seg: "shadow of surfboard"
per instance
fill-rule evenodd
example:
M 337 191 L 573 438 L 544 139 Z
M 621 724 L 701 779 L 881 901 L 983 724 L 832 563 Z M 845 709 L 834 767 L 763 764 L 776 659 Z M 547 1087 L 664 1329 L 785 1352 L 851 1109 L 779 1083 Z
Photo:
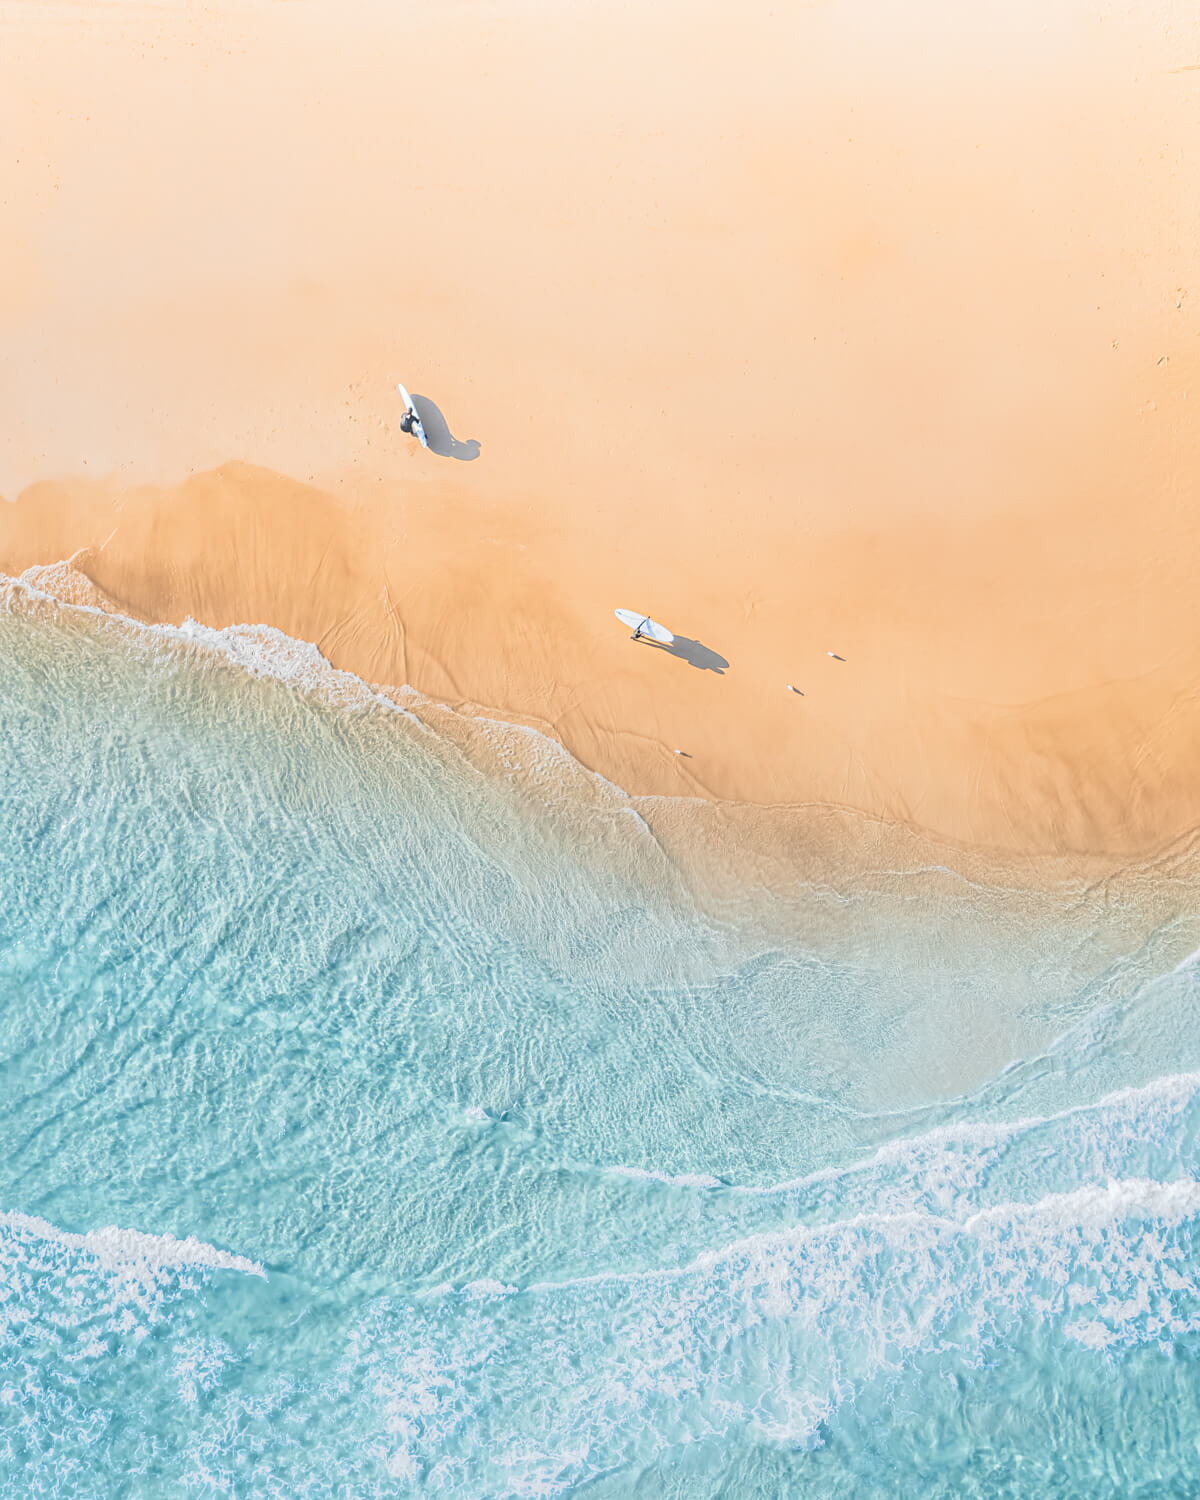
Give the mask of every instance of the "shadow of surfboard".
M 480 442 L 474 439 L 464 441 L 454 437 L 440 408 L 430 398 L 414 393 L 412 399 L 425 431 L 430 451 L 440 456 L 466 462 L 474 461 L 480 454 Z

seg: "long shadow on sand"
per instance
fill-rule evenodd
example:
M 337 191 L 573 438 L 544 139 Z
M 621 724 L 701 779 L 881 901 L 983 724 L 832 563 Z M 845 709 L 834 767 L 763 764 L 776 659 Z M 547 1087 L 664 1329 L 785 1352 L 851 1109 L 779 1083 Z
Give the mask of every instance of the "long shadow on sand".
M 657 650 L 680 658 L 699 670 L 711 671 L 722 676 L 731 665 L 726 658 L 697 640 L 677 635 L 670 646 L 642 638 L 639 644 L 651 645 Z
M 478 458 L 480 454 L 480 442 L 474 439 L 463 441 L 454 437 L 442 412 L 435 402 L 423 395 L 413 394 L 412 399 L 425 431 L 430 450 L 439 456 L 470 462 Z

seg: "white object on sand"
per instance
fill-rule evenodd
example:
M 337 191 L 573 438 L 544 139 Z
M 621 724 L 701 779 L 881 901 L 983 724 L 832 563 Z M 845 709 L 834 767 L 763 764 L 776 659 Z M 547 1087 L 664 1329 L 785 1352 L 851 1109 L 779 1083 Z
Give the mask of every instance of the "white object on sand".
M 657 643 L 667 645 L 674 644 L 675 637 L 669 630 L 649 617 L 630 610 L 618 608 L 613 611 L 617 619 L 634 630 L 635 634 Z
M 788 691 L 799 696 L 804 696 L 803 692 L 792 684 L 788 683 L 786 686 Z
M 427 436 L 419 415 L 410 395 L 402 384 L 398 383 L 397 388 L 405 404 L 406 410 L 412 414 L 413 420 L 412 430 L 417 436 L 423 448 L 428 448 Z

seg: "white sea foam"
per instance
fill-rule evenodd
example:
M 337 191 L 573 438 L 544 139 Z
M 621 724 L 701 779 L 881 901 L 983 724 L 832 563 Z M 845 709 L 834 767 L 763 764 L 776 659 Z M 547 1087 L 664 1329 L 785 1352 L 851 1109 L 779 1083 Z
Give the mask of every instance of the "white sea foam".
M 723 1186 L 720 1178 L 704 1173 L 685 1173 L 673 1174 L 661 1171 L 621 1165 L 606 1169 L 610 1175 L 641 1181 L 650 1181 L 674 1187 L 709 1189 Z
M 130 641 L 154 645 L 172 644 L 198 647 L 222 658 L 251 675 L 273 677 L 303 691 L 314 692 L 343 707 L 382 706 L 413 718 L 402 706 L 380 694 L 355 675 L 334 667 L 314 644 L 291 637 L 270 624 L 235 624 L 218 630 L 188 617 L 179 625 L 142 622 L 116 609 L 65 598 L 43 585 L 55 581 L 59 570 L 70 567 L 66 562 L 28 569 L 17 578 L 0 573 L 0 598 L 7 592 L 48 604 L 68 615 L 89 617 L 122 627 Z
M 1165 1076 L 1144 1084 L 1115 1090 L 1095 1100 L 1071 1105 L 1044 1115 L 1021 1116 L 1011 1121 L 961 1121 L 938 1126 L 918 1136 L 900 1138 L 886 1142 L 868 1157 L 843 1165 L 825 1167 L 803 1175 L 767 1185 L 732 1185 L 730 1191 L 751 1196 L 790 1195 L 820 1184 L 889 1167 L 921 1171 L 933 1156 L 950 1164 L 955 1157 L 964 1172 L 971 1171 L 963 1152 L 984 1152 L 1003 1147 L 1019 1137 L 1057 1123 L 1106 1114 L 1140 1116 L 1151 1110 L 1179 1110 L 1200 1091 L 1200 1071 Z
M 955 1204 L 978 1186 L 993 1154 L 1023 1137 L 1065 1122 L 1103 1126 L 1097 1142 L 1111 1148 L 1120 1138 L 1113 1126 L 1121 1120 L 1143 1143 L 1147 1116 L 1174 1119 L 1200 1092 L 1200 1072 L 1165 1076 L 1146 1084 L 1116 1090 L 1097 1099 L 1041 1115 L 1022 1116 L 1010 1121 L 961 1121 L 938 1126 L 920 1135 L 887 1141 L 870 1155 L 845 1164 L 827 1166 L 774 1184 L 757 1185 L 735 1184 L 705 1173 L 678 1173 L 621 1165 L 604 1168 L 608 1175 L 698 1190 L 721 1189 L 734 1196 L 764 1199 L 798 1197 L 815 1189 L 855 1180 L 862 1182 L 865 1193 L 881 1189 L 871 1184 L 883 1170 L 893 1174 L 888 1193 L 893 1208 L 900 1202 L 906 1184 L 913 1207 L 933 1195 L 951 1215 Z
M 994 1239 L 999 1231 L 1037 1231 L 1042 1244 L 1074 1238 L 1099 1239 L 1106 1231 L 1131 1219 L 1170 1229 L 1200 1215 L 1200 1182 L 1191 1179 L 1163 1182 L 1147 1179 L 1131 1179 L 1084 1186 L 1069 1192 L 1045 1195 L 1031 1202 L 1003 1202 L 956 1218 L 910 1209 L 899 1213 L 865 1212 L 833 1223 L 760 1233 L 704 1253 L 684 1267 L 622 1274 L 630 1279 L 681 1278 L 738 1261 L 760 1262 L 766 1257 L 862 1232 L 878 1237 L 897 1250 L 913 1244 L 914 1238 L 931 1243 L 948 1235 L 963 1235 L 978 1239 Z
M 378 1306 L 355 1332 L 355 1358 L 368 1362 L 399 1462 L 414 1473 L 468 1428 L 476 1435 L 456 1479 L 462 1492 L 534 1493 L 547 1473 L 554 1493 L 625 1461 L 629 1451 L 668 1420 L 676 1433 L 750 1428 L 779 1443 L 809 1444 L 830 1416 L 868 1382 L 894 1377 L 915 1362 L 964 1358 L 972 1366 L 993 1343 L 1011 1347 L 1032 1325 L 1049 1324 L 1081 1351 L 1173 1340 L 1200 1330 L 1191 1224 L 1200 1214 L 1200 1182 L 1128 1178 L 946 1217 L 924 1211 L 872 1212 L 747 1236 L 672 1268 L 602 1274 L 530 1285 L 521 1294 L 493 1286 L 468 1320 L 455 1296 L 424 1300 L 419 1309 Z
M 89 618 L 110 631 L 119 630 L 124 644 L 158 659 L 171 648 L 200 651 L 252 677 L 273 679 L 339 711 L 392 715 L 439 757 L 450 757 L 458 768 L 492 788 L 516 792 L 523 814 L 557 839 L 578 813 L 588 818 L 588 844 L 599 856 L 590 865 L 592 872 L 612 879 L 600 852 L 607 839 L 610 856 L 618 858 L 619 889 L 627 890 L 632 858 L 648 861 L 637 880 L 640 890 L 673 900 L 685 895 L 678 871 L 664 853 L 655 834 L 625 791 L 579 761 L 560 742 L 531 727 L 477 713 L 465 716 L 406 684 L 379 691 L 354 674 L 331 665 L 316 646 L 266 624 L 237 624 L 217 629 L 188 617 L 181 625 L 141 622 L 114 609 L 49 592 L 44 585 L 67 584 L 57 573 L 70 565 L 31 569 L 17 579 L 0 572 L 0 603 L 37 603 L 65 618 Z M 687 911 L 695 909 L 687 895 Z
M 988 1232 L 997 1225 L 1043 1222 L 1067 1231 L 1093 1237 L 1128 1219 L 1148 1220 L 1165 1227 L 1173 1227 L 1200 1214 L 1200 1182 L 1189 1178 L 1165 1182 L 1148 1179 L 1131 1179 L 1084 1186 L 1065 1193 L 1049 1194 L 1029 1204 L 1005 1203 L 980 1210 L 961 1221 L 961 1229 L 970 1235 Z
M 0 598 L 6 590 L 15 590 L 65 612 L 117 623 L 134 638 L 153 644 L 180 644 L 208 650 L 249 674 L 273 678 L 343 708 L 379 708 L 399 714 L 438 741 L 443 739 L 412 710 L 430 704 L 453 716 L 455 711 L 407 685 L 399 685 L 385 695 L 351 672 L 333 666 L 315 644 L 293 637 L 271 625 L 246 623 L 214 628 L 187 616 L 180 626 L 140 621 L 116 609 L 64 598 L 44 585 L 63 580 L 70 563 L 62 562 L 28 569 L 18 577 L 0 573 Z M 556 762 L 591 781 L 597 789 L 620 800 L 620 811 L 633 818 L 646 833 L 650 829 L 625 792 L 598 772 L 582 765 L 562 744 L 533 727 L 483 715 L 471 715 L 471 725 L 485 732 L 514 737 L 534 748 L 535 762 Z M 527 773 L 531 766 L 523 762 L 519 769 Z
M 223 1251 L 193 1236 L 181 1240 L 168 1233 L 153 1234 L 115 1226 L 107 1226 L 81 1233 L 67 1232 L 40 1218 L 13 1211 L 0 1211 L 0 1229 L 17 1236 L 36 1240 L 88 1256 L 99 1269 L 109 1273 L 134 1276 L 176 1270 L 229 1270 L 266 1279 L 266 1272 L 260 1264 L 242 1256 Z

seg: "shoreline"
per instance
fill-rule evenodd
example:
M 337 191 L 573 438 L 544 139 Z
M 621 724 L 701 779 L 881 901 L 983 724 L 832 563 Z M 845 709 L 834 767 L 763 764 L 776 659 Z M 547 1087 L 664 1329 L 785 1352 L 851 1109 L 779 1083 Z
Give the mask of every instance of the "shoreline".
M 682 797 L 748 809 L 745 818 L 790 816 L 803 807 L 838 808 L 911 830 L 963 853 L 1111 860 L 1149 857 L 1200 827 L 1200 787 L 1190 770 L 1200 752 L 1200 698 L 1187 681 L 1200 679 L 1200 647 L 1184 640 L 1171 662 L 1144 676 L 1087 685 L 1026 704 L 992 704 L 935 694 L 883 657 L 838 633 L 847 661 L 834 661 L 812 646 L 804 697 L 786 692 L 783 660 L 715 672 L 631 642 L 599 596 L 587 612 L 540 586 L 551 544 L 528 562 L 524 543 L 490 534 L 466 571 L 462 547 L 444 535 L 444 518 L 424 500 L 398 509 L 403 524 L 390 532 L 313 487 L 236 463 L 171 490 L 40 484 L 18 502 L 0 507 L 0 568 L 14 576 L 68 557 L 78 578 L 134 621 L 179 624 L 188 616 L 213 628 L 260 622 L 315 646 L 331 664 L 388 694 L 407 687 L 463 717 L 491 718 L 536 730 L 631 797 Z M 748 616 L 739 626 L 743 640 L 771 639 Z M 1163 594 L 1168 607 L 1187 606 L 1183 581 Z M 830 575 L 842 579 L 853 565 L 845 557 Z
M 132 620 L 67 565 L 0 580 L 6 606 L 58 621 L 111 621 L 115 645 L 212 663 L 231 676 L 215 701 L 266 703 L 249 679 L 261 677 L 333 714 L 348 744 L 371 743 L 384 773 L 402 776 L 409 751 L 431 754 L 482 813 L 480 831 L 519 830 L 525 870 L 534 873 L 565 859 L 589 884 L 593 898 L 684 920 L 704 919 L 728 960 L 748 964 L 818 953 L 826 963 L 871 966 L 870 955 L 887 951 L 919 984 L 942 992 L 948 1023 L 958 1024 L 957 1004 L 986 1005 L 997 1068 L 1004 1062 L 1002 1017 L 1017 1018 L 1028 1003 L 1060 1005 L 1090 985 L 1101 984 L 1111 1005 L 1141 975 L 1166 974 L 1193 960 L 1200 947 L 1200 921 L 1188 896 L 1200 886 L 1200 831 L 1146 860 L 1018 854 L 952 846 L 923 831 L 833 806 L 764 808 L 686 798 L 632 797 L 535 731 L 499 719 L 465 716 L 412 690 L 379 688 L 332 667 L 311 645 L 262 626 L 182 629 Z M 1055 986 L 1036 954 L 1062 949 Z M 981 996 L 960 983 L 977 968 L 990 977 Z M 1012 945 L 1014 922 L 1031 946 Z
M 526 737 L 551 749 L 576 791 L 585 784 L 629 807 L 645 822 L 672 864 L 706 887 L 736 892 L 746 880 L 731 873 L 739 865 L 744 873 L 764 858 L 778 866 L 780 887 L 861 874 L 860 850 L 874 849 L 885 864 L 914 871 L 935 871 L 994 888 L 1041 890 L 1054 885 L 1101 882 L 1135 862 L 1151 866 L 1186 857 L 1200 846 L 1200 825 L 1182 830 L 1144 850 L 1042 850 L 956 841 L 933 829 L 832 800 L 766 804 L 686 793 L 636 793 L 583 762 L 558 738 L 533 721 L 472 705 L 465 709 L 406 684 L 372 682 L 326 658 L 319 645 L 289 634 L 267 621 L 238 621 L 218 627 L 188 615 L 179 621 L 141 618 L 98 586 L 74 558 L 28 567 L 19 576 L 0 572 L 0 585 L 15 586 L 31 600 L 107 618 L 136 631 L 167 627 L 167 641 L 216 654 L 232 671 L 264 674 L 302 692 L 315 692 L 331 706 L 364 706 L 372 700 L 415 720 L 460 754 L 489 780 L 517 778 L 518 787 L 536 794 L 538 778 L 512 749 Z M 740 831 L 729 840 L 732 824 Z

